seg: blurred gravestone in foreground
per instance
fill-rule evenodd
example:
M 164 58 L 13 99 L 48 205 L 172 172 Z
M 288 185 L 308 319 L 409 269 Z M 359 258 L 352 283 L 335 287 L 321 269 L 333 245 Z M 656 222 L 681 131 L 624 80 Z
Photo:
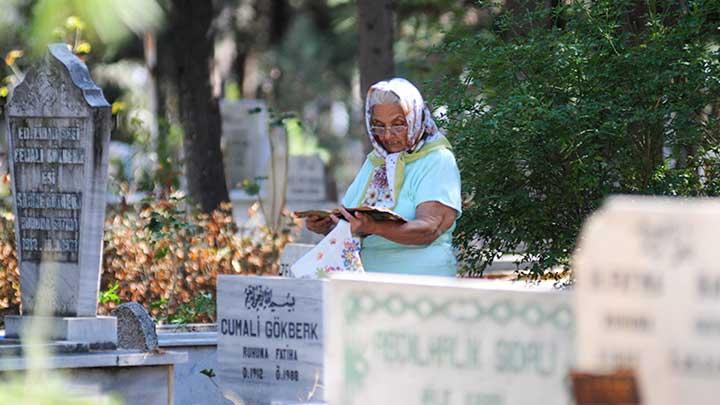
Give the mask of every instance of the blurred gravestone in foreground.
M 585 224 L 578 249 L 575 254 L 578 369 L 583 372 L 606 373 L 621 368 L 633 371 L 638 379 L 639 395 L 644 403 L 656 405 L 690 404 L 699 405 L 717 403 L 717 382 L 720 377 L 720 270 L 716 267 L 720 260 L 720 251 L 717 247 L 717 231 L 720 227 L 720 204 L 712 200 L 668 199 L 645 197 L 620 197 L 612 199 Z
M 539 404 L 570 405 L 571 399 L 566 380 L 573 359 L 574 314 L 571 304 L 571 294 L 541 288 L 528 289 L 526 285 L 498 282 L 459 280 L 442 277 L 400 275 L 376 273 L 355 274 L 339 273 L 331 276 L 325 296 L 326 334 L 326 400 L 332 404 L 495 404 L 514 405 Z

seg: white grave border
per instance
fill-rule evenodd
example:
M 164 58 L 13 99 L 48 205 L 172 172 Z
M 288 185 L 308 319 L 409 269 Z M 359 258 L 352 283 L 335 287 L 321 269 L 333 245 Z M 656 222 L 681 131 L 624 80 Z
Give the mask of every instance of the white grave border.
M 553 310 L 545 311 L 540 305 L 532 306 L 540 296 L 519 306 L 508 299 L 502 299 L 488 304 L 482 297 L 483 290 L 477 287 L 488 287 L 496 291 L 534 294 L 544 289 L 529 290 L 520 283 L 513 286 L 500 282 L 448 279 L 433 277 L 398 276 L 395 280 L 385 279 L 386 275 L 365 273 L 361 278 L 355 275 L 337 274 L 332 275 L 325 297 L 326 304 L 341 308 L 348 330 L 340 332 L 336 331 L 328 337 L 335 342 L 326 342 L 326 372 L 344 374 L 340 377 L 327 374 L 325 380 L 329 391 L 333 391 L 339 380 L 343 381 L 343 403 L 355 403 L 354 394 L 366 388 L 363 384 L 367 371 L 367 361 L 363 355 L 364 347 L 354 342 L 353 334 L 364 326 L 365 318 L 377 312 L 382 312 L 392 317 L 399 318 L 408 314 L 423 320 L 434 317 L 444 317 L 465 327 L 472 327 L 474 323 L 482 322 L 490 319 L 501 327 L 511 322 L 518 321 L 524 322 L 533 328 L 548 324 L 554 328 L 572 335 L 575 329 L 575 313 L 572 306 L 574 300 L 570 299 L 558 304 Z M 457 298 L 436 299 L 428 295 L 420 298 L 406 299 L 397 293 L 380 294 L 370 286 L 350 292 L 340 303 L 334 296 L 333 283 L 339 281 L 361 282 L 368 281 L 399 285 L 432 287 L 436 286 L 460 288 L 477 291 L 479 299 Z M 330 356 L 342 356 L 342 370 L 332 369 L 337 363 L 330 360 Z M 327 392 L 327 398 L 338 399 L 335 392 Z M 545 289 L 546 294 L 550 290 L 554 294 L 569 294 L 571 293 Z M 343 353 L 338 353 L 338 340 L 342 340 Z M 326 322 L 328 328 L 335 326 L 329 318 Z M 569 341 L 564 343 L 572 347 L 573 342 Z M 338 338 L 336 334 L 343 336 Z

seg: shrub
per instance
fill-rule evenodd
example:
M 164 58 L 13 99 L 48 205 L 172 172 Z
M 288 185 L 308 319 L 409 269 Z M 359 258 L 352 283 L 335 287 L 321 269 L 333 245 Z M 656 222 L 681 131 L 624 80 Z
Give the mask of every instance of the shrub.
M 15 314 L 19 313 L 20 304 L 19 285 L 19 271 L 16 257 L 14 221 L 12 214 L 5 210 L 0 216 L 0 308 L 4 308 L 3 313 Z
M 497 15 L 492 30 L 446 41 L 439 50 L 455 63 L 438 84 L 434 104 L 448 107 L 444 122 L 454 146 L 465 190 L 472 198 L 459 223 L 455 241 L 467 266 L 465 272 L 481 271 L 498 256 L 524 244 L 524 261 L 535 261 L 535 273 L 557 265 L 567 266 L 582 222 L 609 194 L 618 193 L 682 196 L 717 196 L 720 192 L 719 150 L 720 70 L 718 49 L 720 2 L 705 0 L 672 1 L 604 0 L 590 2 L 570 0 L 549 8 L 517 6 L 514 11 Z
M 144 305 L 157 320 L 169 322 L 213 322 L 214 308 L 208 309 L 207 301 L 215 296 L 216 281 L 218 274 L 244 274 L 275 275 L 279 273 L 279 255 L 291 236 L 291 230 L 295 223 L 286 215 L 281 229 L 273 234 L 265 225 L 238 229 L 233 221 L 229 203 L 209 215 L 188 210 L 183 198 L 172 197 L 167 200 L 149 203 L 138 209 L 111 213 L 106 224 L 101 290 L 105 291 L 118 284 L 117 293 L 120 302 L 135 301 Z M 118 300 L 109 300 L 101 306 L 100 312 L 110 312 L 117 304 Z
M 244 274 L 277 275 L 279 271 L 279 254 L 290 239 L 295 223 L 286 214 L 279 232 L 273 232 L 263 225 L 238 229 L 233 222 L 229 204 L 208 215 L 190 210 L 183 198 L 173 196 L 166 200 L 145 203 L 135 208 L 127 207 L 109 211 L 106 220 L 104 237 L 103 268 L 98 312 L 105 315 L 122 302 L 135 301 L 143 304 L 158 321 L 178 323 L 213 321 L 216 279 L 219 274 Z M 14 221 L 11 214 L 0 215 L 0 306 L 16 312 L 20 305 L 18 273 L 14 239 Z M 256 216 L 254 207 L 250 217 Z

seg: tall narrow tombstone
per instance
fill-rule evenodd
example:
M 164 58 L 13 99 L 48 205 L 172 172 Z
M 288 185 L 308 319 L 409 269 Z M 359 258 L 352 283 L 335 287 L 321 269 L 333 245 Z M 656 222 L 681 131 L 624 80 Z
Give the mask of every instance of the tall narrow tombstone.
M 12 178 L 13 201 L 23 317 L 6 317 L 6 335 L 13 337 L 22 333 L 22 324 L 37 311 L 41 299 L 49 308 L 51 338 L 62 340 L 78 340 L 93 343 L 111 343 L 116 341 L 116 318 L 96 316 L 101 260 L 108 161 L 108 148 L 111 125 L 111 109 L 102 92 L 92 81 L 87 68 L 64 44 L 51 44 L 43 59 L 27 73 L 23 81 L 15 87 L 7 106 L 7 127 L 8 153 Z
M 268 134 L 269 117 L 267 106 L 263 100 L 245 99 L 235 101 L 224 100 L 220 103 L 222 122 L 223 155 L 229 189 L 242 188 L 241 184 L 245 178 L 253 180 L 257 177 L 269 177 L 269 166 L 271 158 L 271 149 Z
M 566 378 L 573 359 L 572 345 L 574 322 L 570 293 L 528 288 L 515 284 L 365 273 L 361 276 L 337 274 L 330 278 L 326 296 L 326 396 L 328 403 L 348 405 L 371 404 L 518 405 L 537 404 L 569 405 L 571 401 Z
M 578 366 L 581 371 L 607 373 L 619 369 L 630 369 L 637 374 L 641 403 L 661 405 L 686 404 L 700 405 L 717 403 L 717 388 L 720 377 L 720 252 L 717 245 L 717 231 L 720 227 L 720 203 L 712 200 L 665 199 L 649 197 L 617 197 L 612 199 L 585 224 L 575 256 Z
M 313 155 L 307 156 L 302 155 L 289 157 L 287 200 L 291 202 L 305 201 L 312 202 L 324 201 L 327 199 L 325 175 L 325 165 L 318 155 Z

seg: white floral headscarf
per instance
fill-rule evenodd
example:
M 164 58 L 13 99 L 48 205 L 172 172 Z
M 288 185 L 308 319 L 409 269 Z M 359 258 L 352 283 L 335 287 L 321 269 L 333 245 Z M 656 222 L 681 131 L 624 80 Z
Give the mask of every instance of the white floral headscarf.
M 426 143 L 444 139 L 438 129 L 419 91 L 412 83 L 402 78 L 394 78 L 388 81 L 381 81 L 371 86 L 367 93 L 365 109 L 365 118 L 366 130 L 374 149 L 369 158 L 375 163 L 363 200 L 360 205 L 393 208 L 396 204 L 398 188 L 402 186 L 402 175 L 406 158 L 420 151 Z M 377 91 L 388 91 L 394 93 L 399 99 L 399 104 L 403 110 L 408 128 L 408 150 L 394 153 L 389 153 L 374 137 L 371 130 L 372 114 L 373 101 L 372 93 Z

